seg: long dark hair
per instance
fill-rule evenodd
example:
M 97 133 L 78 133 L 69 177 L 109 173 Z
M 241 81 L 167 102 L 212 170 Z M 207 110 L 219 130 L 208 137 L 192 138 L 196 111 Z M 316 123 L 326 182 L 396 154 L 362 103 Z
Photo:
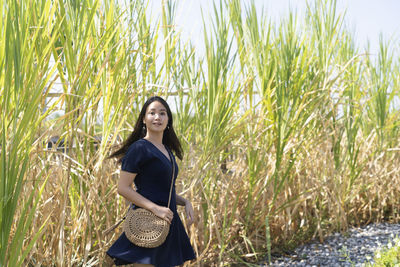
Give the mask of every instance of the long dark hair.
M 166 108 L 168 117 L 168 123 L 166 128 L 163 133 L 163 144 L 172 150 L 178 158 L 182 160 L 183 156 L 183 151 L 179 140 L 174 130 L 173 125 L 173 120 L 172 113 L 169 106 L 166 101 L 162 98 L 158 96 L 153 96 L 146 101 L 143 106 L 140 113 L 135 125 L 134 129 L 130 136 L 125 140 L 120 148 L 109 156 L 109 158 L 117 157 L 120 161 L 127 151 L 130 145 L 141 138 L 145 137 L 146 133 L 145 126 L 143 122 L 144 117 L 146 113 L 147 107 L 153 102 L 158 101 Z

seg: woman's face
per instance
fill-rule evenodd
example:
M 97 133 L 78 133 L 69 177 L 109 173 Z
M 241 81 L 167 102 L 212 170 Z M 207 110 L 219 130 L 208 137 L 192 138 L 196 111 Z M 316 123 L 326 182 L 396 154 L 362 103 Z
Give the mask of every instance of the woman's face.
M 144 115 L 143 123 L 146 125 L 147 131 L 154 132 L 163 132 L 166 128 L 168 124 L 168 120 L 169 120 L 166 107 L 159 102 L 158 101 L 154 101 L 147 107 L 145 117 Z

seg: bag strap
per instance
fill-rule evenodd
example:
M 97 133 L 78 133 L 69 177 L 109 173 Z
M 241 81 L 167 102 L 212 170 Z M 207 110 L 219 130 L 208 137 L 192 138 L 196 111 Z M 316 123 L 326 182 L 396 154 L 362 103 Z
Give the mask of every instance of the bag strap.
M 172 153 L 170 151 L 168 147 L 167 150 L 168 151 L 172 166 L 172 176 L 170 190 L 169 195 L 168 204 L 167 208 L 168 207 L 169 209 L 171 200 L 173 185 L 174 183 L 175 173 L 175 163 L 173 159 Z
M 107 235 L 108 234 L 120 225 L 126 218 L 126 216 L 127 212 L 126 212 L 124 217 L 121 219 L 116 223 L 101 233 L 104 235 Z

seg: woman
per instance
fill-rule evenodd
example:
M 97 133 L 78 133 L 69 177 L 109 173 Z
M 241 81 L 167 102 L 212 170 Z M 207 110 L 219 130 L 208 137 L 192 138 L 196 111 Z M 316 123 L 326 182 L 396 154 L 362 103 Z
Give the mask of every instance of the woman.
M 175 161 L 174 156 L 168 151 L 173 151 L 178 158 L 182 160 L 183 152 L 179 141 L 173 129 L 173 122 L 171 110 L 165 100 L 160 97 L 156 96 L 147 100 L 141 111 L 132 133 L 124 143 L 122 147 L 110 156 L 121 158 L 120 162 L 122 163 L 120 177 L 118 183 L 118 193 L 136 206 L 149 210 L 159 217 L 167 221 L 170 225 L 170 230 L 166 240 L 161 246 L 154 248 L 145 248 L 136 246 L 129 241 L 124 232 L 109 249 L 107 253 L 114 261 L 116 265 L 135 263 L 133 266 L 146 266 L 167 267 L 180 265 L 188 260 L 195 259 L 195 255 L 186 232 L 177 212 L 176 205 L 184 205 L 189 225 L 193 223 L 194 213 L 191 202 L 175 193 L 175 185 L 173 188 L 170 208 L 167 207 L 170 189 L 171 182 L 172 164 L 171 160 Z M 135 182 L 136 191 L 130 186 Z M 175 179 L 179 170 L 175 167 Z

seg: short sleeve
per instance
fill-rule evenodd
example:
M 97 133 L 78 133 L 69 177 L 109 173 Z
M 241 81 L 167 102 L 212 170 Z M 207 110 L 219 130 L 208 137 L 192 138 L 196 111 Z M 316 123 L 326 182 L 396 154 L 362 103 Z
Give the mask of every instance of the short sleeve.
M 143 164 L 145 160 L 145 156 L 143 146 L 144 145 L 139 142 L 134 142 L 128 149 L 128 150 L 125 155 L 122 159 L 121 169 L 128 172 L 133 173 L 139 173 Z

